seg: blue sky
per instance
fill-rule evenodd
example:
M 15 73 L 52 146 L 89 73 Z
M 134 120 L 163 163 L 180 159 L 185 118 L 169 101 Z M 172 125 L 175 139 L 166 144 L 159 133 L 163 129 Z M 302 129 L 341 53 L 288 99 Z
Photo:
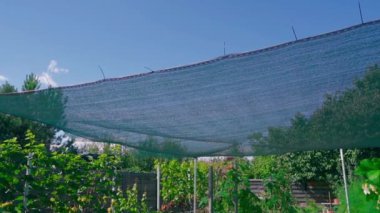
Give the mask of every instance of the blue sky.
M 42 80 L 59 86 L 83 83 L 103 79 L 97 65 L 102 67 L 107 77 L 118 77 L 149 71 L 143 67 L 148 67 L 154 70 L 187 64 L 210 59 L 223 55 L 223 43 L 226 42 L 226 53 L 232 53 L 248 51 L 270 46 L 289 41 L 294 40 L 291 27 L 295 28 L 299 38 L 325 33 L 360 23 L 357 0 L 315 1 L 296 0 L 258 1 L 205 1 L 197 0 L 187 1 L 183 0 L 173 1 L 164 0 L 140 1 L 71 0 L 61 1 L 49 1 L 36 0 L 32 1 L 0 1 L 0 81 L 6 79 L 19 88 L 26 74 L 33 72 L 40 76 Z M 380 19 L 380 1 L 376 0 L 369 1 L 361 0 L 364 21 Z

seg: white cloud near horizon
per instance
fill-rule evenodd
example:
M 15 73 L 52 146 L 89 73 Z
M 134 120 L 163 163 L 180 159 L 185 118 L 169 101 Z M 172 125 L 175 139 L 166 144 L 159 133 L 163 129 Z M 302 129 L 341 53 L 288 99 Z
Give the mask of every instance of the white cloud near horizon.
M 49 87 L 49 86 L 53 87 L 57 87 L 58 85 L 58 83 L 53 79 L 52 75 L 62 73 L 68 73 L 69 71 L 69 69 L 63 68 L 58 66 L 58 64 L 57 60 L 52 59 L 49 63 L 46 70 L 39 75 L 38 74 L 38 79 L 42 85 Z
M 57 82 L 55 82 L 53 78 L 50 76 L 48 72 L 41 72 L 43 73 L 38 76 L 38 79 L 42 85 L 56 87 L 58 86 Z
M 7 81 L 8 79 L 8 78 L 2 75 L 0 75 L 0 81 Z
M 65 73 L 69 72 L 69 69 L 64 68 L 60 67 L 58 67 L 58 63 L 56 59 L 55 61 L 54 58 L 52 61 L 51 59 L 47 68 L 47 71 L 53 73 Z

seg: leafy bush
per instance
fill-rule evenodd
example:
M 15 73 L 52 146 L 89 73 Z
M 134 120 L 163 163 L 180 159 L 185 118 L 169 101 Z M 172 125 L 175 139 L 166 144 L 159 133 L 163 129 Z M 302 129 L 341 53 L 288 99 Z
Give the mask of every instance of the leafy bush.
M 308 201 L 306 206 L 305 207 L 301 207 L 297 208 L 297 212 L 300 213 L 311 213 L 322 212 L 323 210 L 323 206 L 319 205 L 314 201 L 310 200 L 312 201 Z
M 373 201 L 372 205 L 377 207 L 376 208 L 376 209 L 380 209 L 380 197 L 379 193 L 380 187 L 380 158 L 374 158 L 370 159 L 366 159 L 360 162 L 360 164 L 356 170 L 356 174 L 360 176 L 364 179 L 361 183 L 361 188 L 359 191 L 359 183 L 355 183 L 357 184 L 353 186 L 356 193 L 358 193 L 358 198 L 364 199 L 365 196 L 369 201 Z M 352 192 L 349 193 L 352 194 Z M 368 203 L 370 202 L 365 202 Z
M 193 183 L 194 179 L 194 165 L 192 161 L 167 160 L 165 161 L 158 161 L 155 163 L 159 163 L 161 168 L 161 184 L 162 188 L 161 195 L 163 199 L 163 203 L 162 208 L 163 211 L 171 211 L 191 209 L 193 200 L 193 195 L 194 187 Z M 207 196 L 206 192 L 207 188 L 207 165 L 200 161 L 197 165 L 197 190 L 198 208 L 204 208 L 207 204 Z
M 211 163 L 215 166 L 216 173 L 214 181 L 215 183 L 215 187 L 214 208 L 216 212 L 229 212 L 233 211 L 235 205 L 233 201 L 235 196 L 238 196 L 239 212 L 261 212 L 260 201 L 250 190 L 249 175 L 249 163 L 243 160 L 237 162 L 236 168 L 232 166 L 232 162 L 216 163 L 212 163 L 198 162 L 197 191 L 198 207 L 202 208 L 206 207 L 208 200 L 207 194 L 208 182 L 208 167 Z M 161 209 L 165 212 L 177 212 L 191 209 L 193 200 L 193 162 L 187 161 L 172 160 L 159 162 L 161 167 L 161 179 L 162 189 L 161 194 L 163 198 L 163 204 Z M 235 195 L 235 186 L 238 186 L 238 193 Z
M 351 212 L 359 212 L 357 213 L 364 212 L 379 212 L 379 209 L 375 206 L 377 206 L 377 200 L 375 199 L 367 199 L 364 193 L 363 192 L 362 185 L 365 183 L 361 180 L 355 180 L 350 184 L 348 189 L 349 193 L 349 197 L 350 207 Z M 338 213 L 343 213 L 347 212 L 346 200 L 345 195 L 344 187 L 342 185 L 338 190 L 338 198 L 340 202 L 340 204 L 338 207 Z
M 308 180 L 320 180 L 328 182 L 333 186 L 341 180 L 339 156 L 336 148 L 341 144 L 341 147 L 370 147 L 377 143 L 380 139 L 379 129 L 380 125 L 380 91 L 380 68 L 376 65 L 369 68 L 363 78 L 356 80 L 353 87 L 341 92 L 333 94 L 327 94 L 322 106 L 309 115 L 296 114 L 291 121 L 291 125 L 287 127 L 278 126 L 269 128 L 267 136 L 257 132 L 252 134 L 250 138 L 255 145 L 259 144 L 265 147 L 271 146 L 276 147 L 283 146 L 283 152 L 293 152 L 279 157 L 278 162 L 281 163 L 281 168 L 286 168 L 292 175 L 292 180 L 304 182 Z M 379 155 L 379 150 L 367 149 L 363 150 L 348 150 L 345 155 L 349 177 L 353 178 L 353 170 L 361 159 Z M 325 149 L 336 149 L 329 151 L 320 151 L 299 152 L 295 153 L 292 151 L 301 149 L 306 150 L 314 150 L 317 144 Z M 255 149 L 261 149 L 258 145 Z
M 265 190 L 264 208 L 268 211 L 289 212 L 297 212 L 295 207 L 294 202 L 291 191 L 291 183 L 288 177 L 284 171 L 279 170 L 272 175 L 271 179 L 267 180 L 264 185 Z
M 142 201 L 137 201 L 137 192 L 135 187 L 127 191 L 128 198 L 124 197 L 117 183 L 118 171 L 121 167 L 121 161 L 120 156 L 103 154 L 96 158 L 84 158 L 78 154 L 68 153 L 48 152 L 44 144 L 36 141 L 34 134 L 30 131 L 27 131 L 25 140 L 21 143 L 15 138 L 1 142 L 0 145 L 0 211 L 20 212 L 28 210 L 31 211 L 51 211 L 55 212 L 104 211 L 110 208 L 113 209 L 120 208 L 130 212 L 141 212 L 141 208 L 147 210 L 144 198 Z M 19 144 L 25 144 L 24 148 Z M 26 175 L 27 170 L 30 174 Z M 25 157 L 28 156 L 29 160 Z
M 248 212 L 246 213 L 262 212 L 259 198 L 250 190 L 249 173 L 249 162 L 242 160 L 235 162 L 235 166 L 233 162 L 225 162 L 223 167 L 218 169 L 220 170 L 217 173 L 217 180 L 215 196 L 215 208 L 216 212 L 233 212 L 235 207 L 234 198 L 237 197 L 238 201 L 239 212 Z
M 277 166 L 277 157 L 275 156 L 257 156 L 259 157 L 254 157 L 254 159 L 250 168 L 248 172 L 250 178 L 261 179 L 265 179 L 269 178 L 274 170 L 276 170 Z

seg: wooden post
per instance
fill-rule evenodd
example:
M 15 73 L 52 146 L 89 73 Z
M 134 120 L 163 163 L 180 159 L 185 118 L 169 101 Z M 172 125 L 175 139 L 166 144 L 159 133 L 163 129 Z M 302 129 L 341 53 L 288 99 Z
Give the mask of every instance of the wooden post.
M 209 213 L 213 213 L 213 190 L 214 186 L 213 179 L 213 166 L 211 166 L 213 165 L 209 166 L 208 183 L 208 194 L 209 196 L 208 201 L 209 209 Z

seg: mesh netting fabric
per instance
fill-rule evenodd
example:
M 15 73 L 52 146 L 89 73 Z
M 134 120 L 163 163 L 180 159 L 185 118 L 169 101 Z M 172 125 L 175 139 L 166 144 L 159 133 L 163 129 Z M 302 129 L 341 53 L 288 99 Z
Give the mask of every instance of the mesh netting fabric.
M 292 120 L 298 112 L 310 117 L 322 104 L 326 94 L 333 94 L 353 87 L 355 79 L 362 78 L 369 66 L 380 63 L 380 21 L 374 21 L 333 32 L 247 53 L 229 55 L 201 63 L 132 76 L 104 80 L 92 83 L 66 87 L 54 88 L 32 92 L 0 95 L 0 112 L 22 117 L 48 124 L 67 132 L 93 140 L 122 144 L 142 150 L 186 156 L 225 155 L 251 155 L 274 154 L 292 151 L 333 148 L 380 146 L 380 141 L 367 144 L 343 143 L 338 140 L 334 143 L 326 143 L 306 140 L 302 143 L 267 143 L 251 138 L 252 134 L 259 133 L 266 136 L 270 127 L 286 127 L 291 125 Z

